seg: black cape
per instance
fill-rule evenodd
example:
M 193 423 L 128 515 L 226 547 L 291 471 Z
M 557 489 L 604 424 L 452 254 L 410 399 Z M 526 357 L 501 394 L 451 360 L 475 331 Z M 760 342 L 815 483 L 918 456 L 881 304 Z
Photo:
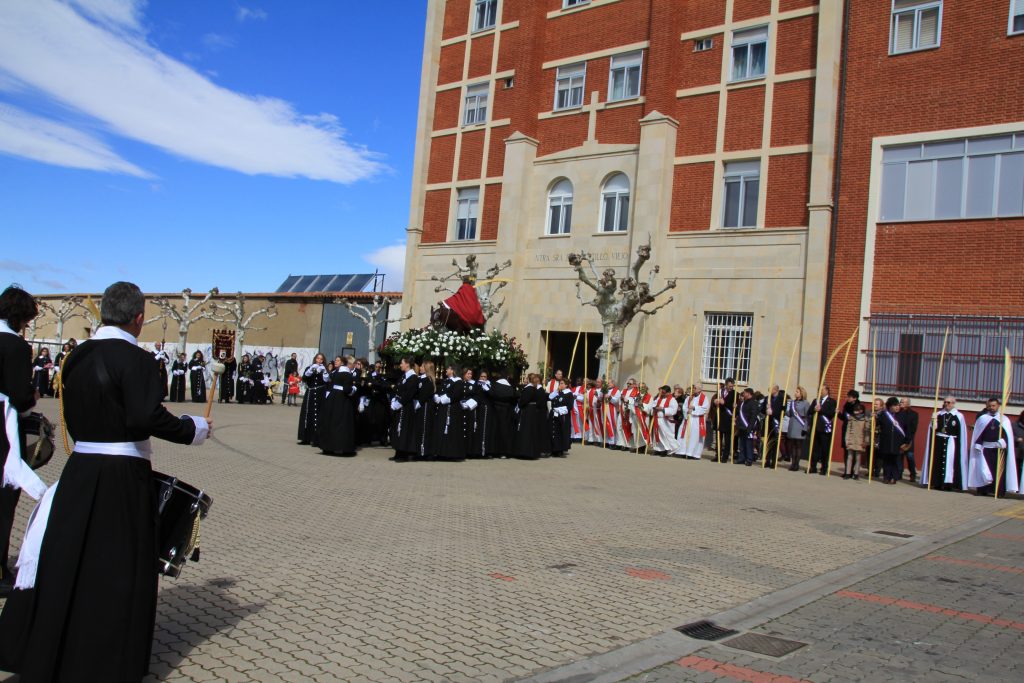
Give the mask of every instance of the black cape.
M 297 438 L 300 443 L 318 445 L 319 439 L 319 432 L 320 412 L 323 401 L 325 389 L 328 379 L 325 371 L 320 371 L 310 366 L 303 372 L 303 380 L 307 388 L 300 411 Z
M 330 374 L 331 383 L 325 387 L 325 396 L 320 416 L 319 433 L 319 445 L 324 452 L 330 454 L 354 454 L 356 450 L 355 427 L 355 407 L 353 399 L 354 379 L 352 373 L 345 370 L 337 370 Z

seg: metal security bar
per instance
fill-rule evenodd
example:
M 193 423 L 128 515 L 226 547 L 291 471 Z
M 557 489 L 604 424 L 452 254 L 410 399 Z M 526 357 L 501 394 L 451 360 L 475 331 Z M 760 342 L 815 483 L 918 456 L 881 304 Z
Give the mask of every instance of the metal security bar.
M 1004 349 L 1009 348 L 1013 362 L 1010 403 L 1024 404 L 1024 318 L 955 316 L 923 316 L 888 314 L 878 314 L 870 317 L 865 377 L 860 378 L 860 386 L 870 392 L 872 377 L 872 352 L 869 341 L 877 338 L 877 394 L 932 397 L 935 391 L 944 335 L 948 325 L 949 334 L 939 391 L 941 395 L 951 395 L 964 400 L 982 401 L 992 396 L 1000 396 L 1003 388 Z
M 731 376 L 738 384 L 745 385 L 749 382 L 753 314 L 721 313 L 705 313 L 704 340 L 702 354 L 702 377 L 704 382 L 717 383 Z

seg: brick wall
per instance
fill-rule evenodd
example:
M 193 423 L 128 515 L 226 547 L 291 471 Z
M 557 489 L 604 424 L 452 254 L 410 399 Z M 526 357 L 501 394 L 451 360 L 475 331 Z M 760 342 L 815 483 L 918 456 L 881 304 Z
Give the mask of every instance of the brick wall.
M 728 100 L 725 145 L 725 151 L 757 149 L 761 147 L 764 116 L 764 108 L 765 90 L 763 86 L 754 86 L 728 92 Z
M 717 130 L 719 93 L 712 93 L 704 95 L 682 98 L 678 99 L 677 118 L 680 124 L 677 136 L 677 155 L 686 155 L 709 154 L 715 151 Z
M 714 163 L 702 163 L 676 166 L 674 174 L 670 232 L 704 230 L 710 225 L 711 199 L 711 189 L 713 183 L 714 171 Z
M 765 227 L 770 228 L 804 227 L 808 225 L 808 214 L 807 203 L 809 195 L 810 161 L 810 154 L 775 155 L 769 158 L 769 165 Z
M 447 241 L 449 202 L 451 194 L 451 190 L 446 189 L 426 191 L 424 202 L 422 243 L 435 243 Z
M 501 202 L 502 188 L 501 184 L 486 185 L 486 189 L 482 214 L 481 229 L 480 236 L 482 240 L 493 240 L 497 238 L 500 206 Z

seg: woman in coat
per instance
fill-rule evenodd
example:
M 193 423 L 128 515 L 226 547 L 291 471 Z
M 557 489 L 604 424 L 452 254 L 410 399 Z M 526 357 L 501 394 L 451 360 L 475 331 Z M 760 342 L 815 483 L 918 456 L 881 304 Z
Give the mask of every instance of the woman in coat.
M 435 383 L 435 364 L 430 360 L 424 362 L 420 368 L 419 381 L 416 397 L 418 404 L 414 413 L 413 424 L 415 439 L 415 443 L 417 447 L 414 457 L 421 460 L 431 460 L 435 457 L 434 442 L 434 425 L 437 405 L 434 401 L 436 388 Z
M 206 385 L 205 374 L 206 364 L 202 351 L 196 350 L 188 364 L 191 399 L 193 402 L 202 403 L 206 403 Z
M 451 365 L 446 368 L 446 377 L 441 386 L 436 388 L 433 400 L 436 405 L 436 413 L 434 421 L 434 446 L 436 458 L 440 460 L 461 461 L 465 459 L 466 444 L 465 437 L 465 411 L 461 404 L 465 397 L 466 387 L 455 366 Z
M 323 353 L 318 353 L 314 356 L 313 363 L 304 370 L 302 379 L 307 388 L 300 411 L 298 430 L 298 443 L 304 445 L 318 446 L 320 413 L 324 395 L 324 388 L 330 378 L 326 368 L 326 359 Z
M 539 459 L 544 452 L 549 452 L 550 437 L 547 427 L 547 406 L 548 396 L 541 385 L 540 375 L 533 373 L 528 376 L 528 381 L 521 391 L 518 400 L 519 411 L 515 439 L 514 453 L 516 457 L 533 460 Z
M 515 411 L 517 404 L 517 397 L 516 392 L 507 379 L 495 373 L 486 392 L 493 414 L 489 426 L 490 431 L 485 446 L 485 456 L 496 458 L 506 458 L 513 454 L 518 417 Z
M 40 396 L 52 395 L 50 384 L 50 371 L 54 367 L 48 347 L 41 347 L 37 356 L 33 362 L 33 383 Z
M 789 419 L 787 434 L 788 448 L 791 461 L 789 471 L 798 471 L 800 467 L 800 460 L 804 453 L 806 446 L 806 438 L 810 430 L 809 421 L 810 404 L 807 400 L 806 388 L 798 386 L 793 398 L 787 405 L 786 414 Z
M 355 377 L 350 367 L 341 357 L 337 357 L 334 364 L 336 369 L 330 373 L 328 382 L 325 386 L 323 402 L 318 427 L 319 445 L 323 454 L 350 456 L 356 454 L 355 415 L 353 396 L 356 390 Z

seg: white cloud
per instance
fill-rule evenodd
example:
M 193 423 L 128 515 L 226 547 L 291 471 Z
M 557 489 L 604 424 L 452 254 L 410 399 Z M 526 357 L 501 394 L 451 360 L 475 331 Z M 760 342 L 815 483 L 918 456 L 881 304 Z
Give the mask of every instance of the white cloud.
M 99 139 L 83 132 L 33 115 L 11 106 L 0 104 L 0 153 L 65 167 L 126 174 L 146 178 L 153 176 L 120 157 Z
M 403 286 L 406 251 L 406 243 L 402 242 L 398 244 L 382 247 L 362 256 L 363 260 L 370 264 L 386 275 L 384 289 L 388 291 L 401 291 Z
M 239 6 L 237 13 L 237 21 L 244 22 L 248 20 L 260 21 L 264 21 L 268 18 L 268 14 L 263 9 L 257 8 L 250 8 L 242 6 Z
M 233 48 L 236 43 L 235 39 L 227 35 L 215 33 L 207 33 L 202 36 L 202 41 L 205 47 L 212 51 L 219 51 L 225 49 Z
M 21 2 L 0 2 L 0 76 L 11 77 L 78 111 L 101 121 L 113 132 L 191 160 L 249 174 L 262 174 L 350 183 L 375 175 L 384 168 L 376 155 L 343 139 L 336 124 L 318 114 L 309 119 L 281 99 L 240 94 L 219 86 L 189 66 L 155 49 L 138 28 L 141 3 L 122 0 L 74 0 L 74 6 L 52 0 L 28 0 Z

